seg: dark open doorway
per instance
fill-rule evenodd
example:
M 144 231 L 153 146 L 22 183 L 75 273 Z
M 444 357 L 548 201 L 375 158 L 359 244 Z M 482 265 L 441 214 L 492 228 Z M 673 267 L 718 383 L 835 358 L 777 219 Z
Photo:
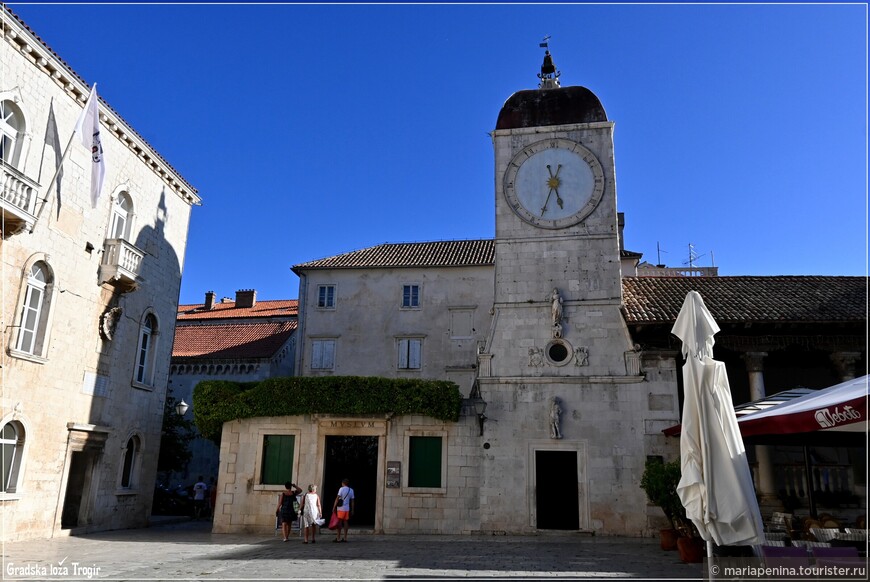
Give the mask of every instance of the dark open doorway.
M 64 530 L 77 527 L 86 521 L 83 509 L 86 505 L 86 497 L 89 486 L 89 478 L 92 466 L 92 455 L 83 451 L 75 451 L 71 453 L 70 467 L 67 482 L 61 521 L 61 526 Z
M 535 454 L 536 504 L 537 529 L 574 530 L 579 529 L 578 472 L 577 455 L 576 451 L 549 451 L 537 450 Z
M 324 505 L 324 517 L 328 518 L 342 480 L 347 477 L 350 481 L 350 487 L 354 490 L 355 508 L 354 516 L 349 524 L 353 527 L 373 527 L 375 522 L 378 450 L 378 436 L 341 436 L 326 436 L 323 491 L 322 489 L 322 501 Z

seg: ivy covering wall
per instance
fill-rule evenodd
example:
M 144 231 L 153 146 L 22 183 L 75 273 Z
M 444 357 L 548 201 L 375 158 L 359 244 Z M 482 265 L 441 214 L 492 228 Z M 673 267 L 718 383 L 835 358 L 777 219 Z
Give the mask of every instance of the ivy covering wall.
M 375 377 L 334 376 L 330 377 L 291 377 L 271 378 L 258 383 L 240 383 L 224 381 L 202 381 L 194 388 L 193 403 L 194 421 L 201 435 L 215 441 L 219 440 L 224 422 L 240 419 L 273 416 L 290 416 L 308 414 L 388 414 L 401 415 L 418 414 L 446 421 L 458 422 L 463 397 L 454 382 L 408 379 L 394 379 Z

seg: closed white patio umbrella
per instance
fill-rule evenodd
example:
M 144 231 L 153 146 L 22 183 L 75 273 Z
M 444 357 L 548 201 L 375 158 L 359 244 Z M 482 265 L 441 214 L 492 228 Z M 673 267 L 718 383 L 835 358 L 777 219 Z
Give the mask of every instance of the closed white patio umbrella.
M 672 331 L 682 342 L 682 351 L 685 361 L 683 372 L 684 401 L 680 442 L 682 476 L 677 491 L 687 514 L 708 546 L 708 556 L 712 556 L 712 543 L 719 545 L 758 545 L 764 543 L 763 525 L 756 498 L 752 479 L 732 402 L 730 388 L 724 363 L 713 360 L 714 335 L 719 329 L 698 292 L 689 291 Z

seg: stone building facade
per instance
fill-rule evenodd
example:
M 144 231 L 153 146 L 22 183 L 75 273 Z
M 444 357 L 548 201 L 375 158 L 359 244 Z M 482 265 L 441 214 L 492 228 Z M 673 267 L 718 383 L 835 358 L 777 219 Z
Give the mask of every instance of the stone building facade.
M 256 290 L 238 290 L 234 299 L 226 298 L 217 301 L 214 292 L 207 292 L 203 304 L 179 304 L 169 378 L 169 390 L 175 400 L 192 403 L 194 387 L 202 380 L 225 380 L 239 382 L 257 382 L 267 378 L 294 375 L 297 310 L 297 300 L 258 300 Z M 184 471 L 162 476 L 171 485 L 192 485 L 200 474 L 208 480 L 218 475 L 219 449 L 212 441 L 198 436 L 189 444 L 192 457 Z M 190 407 L 186 413 L 191 419 L 194 411 Z
M 852 369 L 866 364 L 866 351 L 859 346 L 866 323 L 866 282 L 859 278 L 685 276 L 678 271 L 656 271 L 657 277 L 644 277 L 639 254 L 625 250 L 621 240 L 623 221 L 617 206 L 612 124 L 594 93 L 582 87 L 560 87 L 548 53 L 537 90 L 517 92 L 504 103 L 493 130 L 496 228 L 494 239 L 388 244 L 295 265 L 300 280 L 297 373 L 304 376 L 373 376 L 453 380 L 466 398 L 458 423 L 422 417 L 308 415 L 237 420 L 224 424 L 215 532 L 264 531 L 272 525 L 275 492 L 281 487 L 262 482 L 268 441 L 278 437 L 294 444 L 284 459 L 297 483 L 317 483 L 329 508 L 341 478 L 348 477 L 358 494 L 354 527 L 383 533 L 529 533 L 558 530 L 605 535 L 647 535 L 658 526 L 662 511 L 649 505 L 639 485 L 647 457 L 676 457 L 679 443 L 661 432 L 680 420 L 682 360 L 677 339 L 669 333 L 687 291 L 698 288 L 724 332 L 718 351 L 728 366 L 737 404 L 764 387 L 751 354 L 769 347 L 771 376 L 783 390 L 798 381 L 819 388 L 838 382 L 837 354 L 851 357 Z
M 76 138 L 71 144 L 59 181 L 51 179 L 89 94 L 89 86 L 15 15 L 3 8 L 0 48 L 0 85 L 2 157 L 2 276 L 2 386 L 0 390 L 0 424 L 3 461 L 0 506 L 3 523 L 0 536 L 5 541 L 146 525 L 150 513 L 176 310 L 191 207 L 200 202 L 195 190 L 103 100 L 98 105 L 106 172 L 101 196 L 91 204 L 91 155 Z

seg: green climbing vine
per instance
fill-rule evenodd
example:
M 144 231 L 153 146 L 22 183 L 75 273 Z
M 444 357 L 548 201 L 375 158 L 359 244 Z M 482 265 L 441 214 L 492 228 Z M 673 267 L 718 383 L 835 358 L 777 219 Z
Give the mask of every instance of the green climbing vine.
M 200 382 L 195 388 L 193 399 L 194 421 L 201 435 L 215 441 L 219 440 L 223 423 L 233 420 L 269 416 L 288 416 L 319 413 L 324 414 L 391 414 L 400 415 L 419 414 L 446 421 L 458 422 L 462 399 L 458 386 L 454 382 L 411 379 L 393 379 L 378 377 L 333 376 L 329 377 L 289 377 L 271 378 L 258 383 L 242 383 L 208 380 Z

